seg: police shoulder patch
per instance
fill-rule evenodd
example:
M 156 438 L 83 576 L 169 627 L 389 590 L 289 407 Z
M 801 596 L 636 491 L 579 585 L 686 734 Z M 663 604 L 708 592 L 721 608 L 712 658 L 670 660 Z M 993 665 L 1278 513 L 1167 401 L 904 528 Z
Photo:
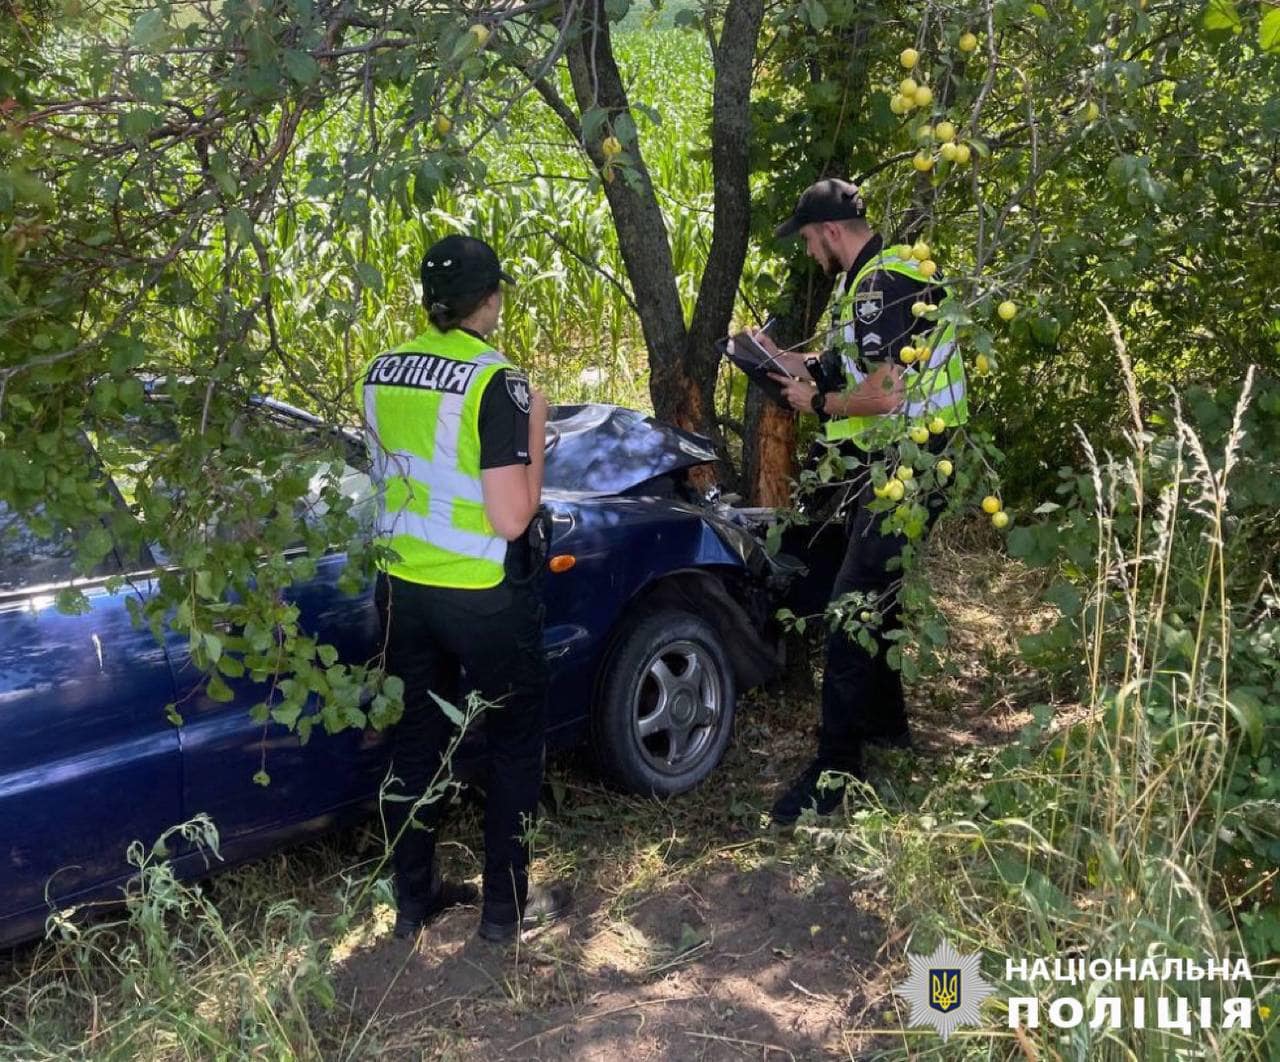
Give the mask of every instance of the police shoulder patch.
M 882 291 L 861 291 L 855 294 L 855 312 L 858 320 L 865 324 L 876 321 L 881 316 L 884 306 L 884 297 Z
M 507 393 L 515 405 L 524 413 L 529 413 L 531 406 L 531 392 L 527 376 L 515 370 L 506 370 L 504 374 Z

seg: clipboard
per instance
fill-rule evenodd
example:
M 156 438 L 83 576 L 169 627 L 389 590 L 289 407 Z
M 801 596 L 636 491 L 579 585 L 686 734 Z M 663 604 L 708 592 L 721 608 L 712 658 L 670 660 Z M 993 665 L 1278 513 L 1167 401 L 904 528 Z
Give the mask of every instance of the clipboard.
M 717 341 L 716 348 L 720 354 L 729 359 L 734 366 L 747 375 L 751 382 L 762 389 L 773 402 L 788 411 L 792 409 L 785 397 L 781 386 L 769 376 L 771 372 L 787 376 L 792 375 L 747 332 L 743 331 L 733 336 Z

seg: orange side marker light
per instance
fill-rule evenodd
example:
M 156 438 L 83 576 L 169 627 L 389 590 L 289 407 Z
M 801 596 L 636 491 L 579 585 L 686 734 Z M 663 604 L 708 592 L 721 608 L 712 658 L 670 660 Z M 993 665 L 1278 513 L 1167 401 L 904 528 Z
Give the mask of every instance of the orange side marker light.
M 576 557 L 568 554 L 561 554 L 551 558 L 549 564 L 550 571 L 555 574 L 565 573 L 574 567 L 576 563 Z

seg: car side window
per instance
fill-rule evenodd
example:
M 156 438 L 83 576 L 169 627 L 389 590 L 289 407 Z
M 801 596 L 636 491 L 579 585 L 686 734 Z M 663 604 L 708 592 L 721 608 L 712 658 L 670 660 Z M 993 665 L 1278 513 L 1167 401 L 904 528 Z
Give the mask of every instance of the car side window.
M 373 490 L 366 467 L 367 459 L 361 439 L 270 406 L 253 404 L 231 425 L 231 437 L 241 441 L 249 432 L 262 432 L 264 449 L 284 444 L 302 454 L 331 455 L 335 451 L 346 458 L 336 472 L 338 489 L 352 501 L 355 518 L 371 527 L 375 510 Z M 176 428 L 165 418 L 165 399 L 157 398 L 147 415 L 135 418 L 117 426 L 109 436 L 91 433 L 89 438 L 126 506 L 135 504 L 137 486 L 141 478 L 148 475 L 151 490 L 166 493 L 175 504 L 182 502 L 182 494 L 147 470 L 150 462 L 176 441 Z M 324 479 L 318 474 L 311 481 L 309 493 L 298 501 L 296 513 L 299 524 L 312 522 L 326 512 L 320 492 Z M 254 527 L 221 527 L 212 519 L 205 528 L 212 537 L 226 536 L 236 541 L 253 535 Z M 150 549 L 157 562 L 166 563 L 164 554 L 154 542 Z
M 0 502 L 0 594 L 71 582 L 78 575 L 75 565 L 78 535 L 70 528 L 60 526 L 46 517 L 42 505 L 25 514 L 15 511 L 4 502 Z M 120 572 L 120 567 L 113 551 L 88 577 L 99 577 Z

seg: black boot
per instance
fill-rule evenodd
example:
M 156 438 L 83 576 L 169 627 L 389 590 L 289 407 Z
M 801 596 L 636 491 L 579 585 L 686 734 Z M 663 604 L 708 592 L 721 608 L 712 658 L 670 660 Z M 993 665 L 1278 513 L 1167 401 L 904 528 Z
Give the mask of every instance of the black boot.
M 491 942 L 506 942 L 514 939 L 518 934 L 556 922 L 566 917 L 572 906 L 572 892 L 565 883 L 554 883 L 548 886 L 534 886 L 529 889 L 528 896 L 517 918 L 514 909 L 504 910 L 484 910 L 478 931 L 480 937 Z
M 437 872 L 433 880 L 431 889 L 425 899 L 419 901 L 408 897 L 398 897 L 394 936 L 399 939 L 407 939 L 415 936 L 425 926 L 450 907 L 475 904 L 479 896 L 479 889 L 471 883 L 446 881 Z
M 901 729 L 890 733 L 878 733 L 864 737 L 863 741 L 867 745 L 885 749 L 911 751 L 915 748 L 910 728 L 904 724 Z
M 773 806 L 770 813 L 773 822 L 780 825 L 789 825 L 795 822 L 805 808 L 812 808 L 818 816 L 829 815 L 841 806 L 845 793 L 847 775 L 861 777 L 860 772 L 833 767 L 816 759 L 796 778 Z M 820 784 L 825 774 L 827 784 Z

